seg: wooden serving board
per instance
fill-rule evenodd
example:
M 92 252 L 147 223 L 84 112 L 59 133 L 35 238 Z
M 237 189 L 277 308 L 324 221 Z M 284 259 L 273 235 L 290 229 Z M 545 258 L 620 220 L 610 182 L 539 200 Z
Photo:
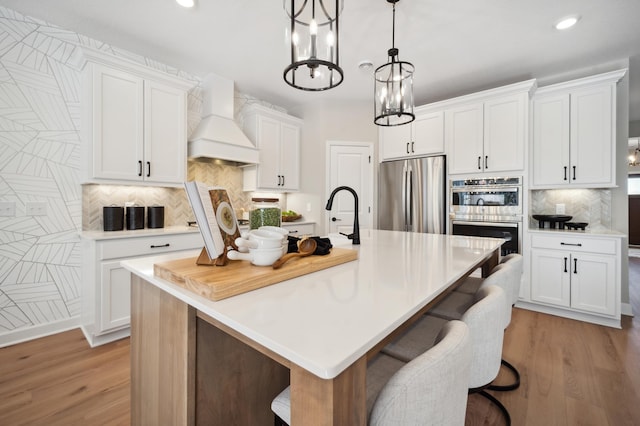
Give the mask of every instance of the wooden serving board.
M 358 250 L 338 248 L 333 247 L 328 255 L 300 257 L 291 259 L 280 268 L 275 270 L 270 266 L 254 266 L 249 261 L 241 260 L 230 261 L 226 266 L 217 267 L 198 265 L 196 263 L 197 258 L 186 258 L 154 264 L 154 275 L 190 290 L 198 294 L 214 301 L 220 300 L 273 284 L 358 259 Z

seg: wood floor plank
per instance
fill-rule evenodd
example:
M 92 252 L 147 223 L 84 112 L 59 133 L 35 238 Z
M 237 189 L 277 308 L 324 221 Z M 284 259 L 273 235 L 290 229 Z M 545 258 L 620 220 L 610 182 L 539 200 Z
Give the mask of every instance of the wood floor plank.
M 506 330 L 503 356 L 520 370 L 522 385 L 513 392 L 492 392 L 510 411 L 513 425 L 522 426 L 578 425 L 619 426 L 640 425 L 640 317 L 623 317 L 621 330 L 590 324 L 514 308 L 511 326 Z M 78 329 L 0 349 L 0 425 L 130 425 L 130 357 L 129 340 L 125 339 L 91 349 Z M 473 394 L 469 399 L 466 426 L 504 424 L 500 414 L 486 399 Z M 640 259 L 630 258 L 630 299 L 633 311 L 640 314 Z M 498 380 L 509 381 L 508 375 L 502 369 Z

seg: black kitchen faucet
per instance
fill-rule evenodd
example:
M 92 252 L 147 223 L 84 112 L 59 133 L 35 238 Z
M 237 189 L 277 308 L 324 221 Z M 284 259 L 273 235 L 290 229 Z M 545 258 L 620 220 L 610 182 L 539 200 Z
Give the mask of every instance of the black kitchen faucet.
M 355 204 L 354 211 L 353 234 L 345 234 L 341 232 L 340 234 L 347 236 L 347 238 L 352 240 L 352 244 L 356 245 L 360 245 L 359 226 L 359 222 L 358 217 L 359 207 L 358 196 L 354 189 L 350 187 L 346 186 L 339 186 L 332 191 L 326 205 L 326 210 L 330 211 L 332 208 L 333 200 L 336 193 L 342 190 L 346 190 L 350 192 L 354 197 Z

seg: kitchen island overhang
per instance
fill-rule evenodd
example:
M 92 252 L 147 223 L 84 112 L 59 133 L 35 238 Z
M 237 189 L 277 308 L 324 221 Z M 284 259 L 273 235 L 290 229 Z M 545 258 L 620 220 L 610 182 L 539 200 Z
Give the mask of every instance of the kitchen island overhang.
M 270 388 L 260 392 L 249 384 L 254 374 L 248 371 L 237 372 L 232 357 L 217 354 L 231 364 L 224 368 L 246 378 L 249 383 L 237 382 L 253 405 L 259 398 L 261 415 L 270 415 L 269 400 L 290 382 L 292 386 L 292 416 L 309 416 L 312 412 L 314 419 L 332 418 L 331 423 L 364 424 L 364 377 L 368 354 L 374 353 L 403 326 L 419 315 L 473 271 L 484 264 L 488 270 L 497 263 L 501 239 L 368 230 L 359 249 L 359 260 L 347 263 L 216 302 L 212 302 L 185 289 L 153 276 L 153 263 L 178 257 L 164 256 L 126 261 L 122 264 L 134 274 L 132 284 L 132 360 L 138 359 L 138 367 L 132 362 L 132 403 L 140 405 L 148 395 L 134 395 L 138 389 L 133 381 L 154 385 L 143 377 L 152 373 L 141 360 L 156 353 L 165 354 L 167 345 L 185 361 L 181 363 L 182 377 L 172 379 L 184 385 L 181 399 L 186 397 L 185 419 L 196 418 L 196 395 L 211 394 L 201 388 L 206 380 L 192 376 L 199 365 L 198 357 L 219 363 L 210 356 L 221 348 L 209 347 L 210 354 L 196 352 L 208 345 L 197 341 L 207 338 L 206 333 L 229 336 L 228 343 L 240 352 L 236 360 L 244 359 L 242 344 L 265 359 L 251 361 L 262 370 L 268 371 Z M 158 314 L 164 304 L 175 307 L 167 310 L 167 318 L 179 312 L 165 327 L 183 327 L 182 333 L 164 331 L 152 342 L 143 323 L 153 317 L 165 322 Z M 179 335 L 182 343 L 171 344 L 166 335 Z M 219 409 L 214 411 L 208 419 L 224 419 Z M 157 400 L 154 406 L 177 402 L 171 399 L 164 402 Z M 132 406 L 132 421 L 140 410 Z M 227 405 L 227 415 L 236 411 L 231 406 Z M 295 392 L 297 386 L 305 392 Z

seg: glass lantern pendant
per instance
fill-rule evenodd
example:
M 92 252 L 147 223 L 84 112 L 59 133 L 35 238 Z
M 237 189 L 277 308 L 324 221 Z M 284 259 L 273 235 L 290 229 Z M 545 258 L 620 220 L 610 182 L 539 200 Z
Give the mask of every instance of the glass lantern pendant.
M 310 91 L 322 91 L 338 86 L 343 80 L 343 71 L 339 63 L 339 15 L 342 11 L 344 0 L 284 0 L 284 6 L 289 23 L 287 38 L 287 43 L 290 50 L 290 64 L 284 70 L 283 77 L 287 84 L 298 89 Z
M 411 63 L 398 60 L 398 50 L 395 46 L 395 4 L 400 0 L 386 0 L 393 5 L 393 15 L 392 48 L 388 50 L 389 62 L 377 68 L 375 72 L 374 103 L 375 124 L 382 126 L 394 126 L 406 124 L 412 122 L 415 118 L 413 111 L 414 106 L 413 97 L 413 79 L 414 67 Z

